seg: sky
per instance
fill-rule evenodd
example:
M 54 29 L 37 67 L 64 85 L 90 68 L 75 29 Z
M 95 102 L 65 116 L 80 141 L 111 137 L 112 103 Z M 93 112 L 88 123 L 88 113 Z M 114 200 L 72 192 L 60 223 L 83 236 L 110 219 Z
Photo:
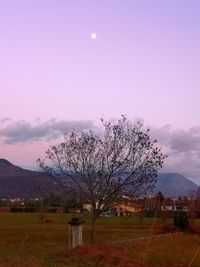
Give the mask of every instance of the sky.
M 200 184 L 200 107 L 199 103 L 200 95 L 200 15 L 200 0 L 170 0 L 166 1 L 154 0 L 100 0 L 0 0 L 0 139 L 0 158 L 5 158 L 23 167 L 36 168 L 36 159 L 42 155 L 49 145 L 53 144 L 59 140 L 64 132 L 76 128 L 80 130 L 98 127 L 100 116 L 106 119 L 119 118 L 122 113 L 132 120 L 140 118 L 151 127 L 152 131 L 169 155 L 164 167 L 164 171 L 180 172 Z M 97 39 L 91 39 L 91 33 L 96 33 Z

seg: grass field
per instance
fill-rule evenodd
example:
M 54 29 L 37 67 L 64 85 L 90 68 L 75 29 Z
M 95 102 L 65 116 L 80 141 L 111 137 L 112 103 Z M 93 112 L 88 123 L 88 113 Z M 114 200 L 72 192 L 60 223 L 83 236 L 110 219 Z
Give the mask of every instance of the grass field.
M 143 261 L 145 255 L 145 263 L 148 266 L 155 266 L 168 267 L 172 266 L 189 267 L 200 267 L 200 253 L 198 249 L 200 245 L 200 236 L 184 234 L 165 236 L 141 240 L 132 240 L 141 237 L 162 233 L 164 225 L 161 219 L 157 219 L 155 223 L 153 232 L 151 231 L 152 219 L 145 219 L 141 225 L 137 217 L 100 217 L 97 223 L 97 245 L 93 246 L 89 246 L 89 237 L 90 231 L 89 218 L 82 216 L 82 218 L 85 222 L 83 229 L 84 246 L 73 251 L 68 251 L 68 222 L 71 215 L 63 214 L 46 214 L 47 218 L 53 222 L 41 224 L 39 215 L 34 213 L 30 214 L 14 213 L 0 213 L 0 266 L 28 266 L 26 267 L 45 266 L 94 267 L 101 267 L 118 266 L 120 267 L 143 266 L 138 264 Z M 172 223 L 169 219 L 164 224 Z M 192 257 L 197 254 L 192 263 Z

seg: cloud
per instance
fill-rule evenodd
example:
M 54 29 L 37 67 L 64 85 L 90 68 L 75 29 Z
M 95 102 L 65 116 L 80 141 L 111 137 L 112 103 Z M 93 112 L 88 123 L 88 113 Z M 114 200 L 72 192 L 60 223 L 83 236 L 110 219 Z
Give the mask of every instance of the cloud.
M 5 118 L 0 119 L 0 123 L 3 124 L 8 122 L 12 120 L 11 119 L 7 117 L 3 117 Z
M 173 149 L 180 152 L 197 151 L 199 151 L 200 149 L 200 128 L 196 127 L 196 128 L 189 129 L 188 131 L 179 130 L 173 133 L 170 144 L 172 149 Z
M 81 131 L 81 130 L 96 129 L 92 121 L 73 121 L 57 120 L 53 119 L 42 123 L 37 121 L 37 123 L 33 124 L 26 121 L 13 122 L 9 122 L 6 126 L 0 127 L 0 137 L 5 141 L 3 142 L 7 144 L 26 143 L 30 143 L 41 140 L 46 140 L 57 139 L 65 133 L 65 132 L 74 130 Z
M 194 127 L 187 130 L 183 130 L 181 129 L 175 130 L 169 125 L 165 125 L 162 127 L 151 127 L 151 135 L 153 139 L 157 139 L 164 152 L 169 156 L 165 161 L 162 171 L 167 172 L 176 172 L 182 174 L 187 177 L 200 184 L 200 127 Z M 39 141 L 46 141 L 59 139 L 65 132 L 75 130 L 79 131 L 91 129 L 98 132 L 98 134 L 102 135 L 102 129 L 96 127 L 92 121 L 81 121 L 59 120 L 53 119 L 43 122 L 38 119 L 31 123 L 26 121 L 21 121 L 15 122 L 7 118 L 0 121 L 0 139 L 6 144 L 30 144 Z
M 188 178 L 190 178 L 196 182 L 196 183 L 200 184 L 200 127 L 194 127 L 187 130 L 173 130 L 169 125 L 159 128 L 153 127 L 151 133 L 153 137 L 157 139 L 159 143 L 163 148 L 163 150 L 169 155 L 165 162 L 164 166 L 163 171 L 176 172 L 184 175 Z

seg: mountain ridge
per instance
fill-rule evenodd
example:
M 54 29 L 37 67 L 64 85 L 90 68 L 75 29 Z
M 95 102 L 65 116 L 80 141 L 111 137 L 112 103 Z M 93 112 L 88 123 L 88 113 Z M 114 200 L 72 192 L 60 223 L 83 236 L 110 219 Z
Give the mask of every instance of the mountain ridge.
M 0 159 L 0 198 L 8 197 L 13 198 L 21 197 L 22 198 L 28 198 L 41 197 L 48 194 L 53 193 L 60 193 L 60 186 L 56 182 L 49 178 L 49 176 L 43 172 L 36 171 L 24 169 L 20 167 L 13 164 L 5 159 Z M 159 173 L 157 182 L 154 190 L 153 191 L 156 195 L 160 190 L 166 197 L 171 196 L 189 196 L 197 190 L 198 186 L 193 182 L 189 179 L 180 174 L 171 172 L 173 173 Z
M 40 172 L 33 171 L 24 169 L 13 164 L 7 160 L 3 159 L 0 159 L 0 198 L 34 198 L 41 197 L 48 194 L 53 193 L 59 192 L 59 186 L 55 183 L 51 181 L 47 174 Z
M 154 192 L 156 193 L 160 191 L 166 196 L 189 196 L 195 193 L 198 187 L 198 185 L 189 179 L 182 175 L 178 173 L 173 172 L 171 173 L 159 173 L 158 178 Z

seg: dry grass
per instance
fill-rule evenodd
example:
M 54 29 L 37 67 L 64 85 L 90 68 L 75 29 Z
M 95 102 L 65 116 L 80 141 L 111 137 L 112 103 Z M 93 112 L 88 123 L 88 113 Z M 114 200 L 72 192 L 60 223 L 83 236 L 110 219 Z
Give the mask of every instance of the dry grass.
M 186 234 L 175 234 L 177 235 L 165 236 L 151 239 L 150 244 L 147 251 L 146 261 L 150 266 L 169 267 L 173 266 L 188 267 L 196 251 L 200 244 L 199 236 L 194 236 Z M 143 248 L 147 242 L 144 240 L 140 240 L 134 242 L 130 244 L 123 244 L 123 249 L 127 250 L 134 259 L 138 259 L 139 261 L 143 259 L 143 255 L 144 253 Z M 191 267 L 200 267 L 200 255 L 196 255 Z
M 0 214 L 0 267 L 18 266 L 37 267 L 45 266 L 50 267 L 60 267 L 64 266 L 71 267 L 109 267 L 113 266 L 120 267 L 143 266 L 141 263 L 144 256 L 146 246 L 147 247 L 145 260 L 146 265 L 152 267 L 200 267 L 200 254 L 198 250 L 200 243 L 200 238 L 195 234 L 199 231 L 200 225 L 198 221 L 193 227 L 195 235 L 187 234 L 183 234 L 153 238 L 149 240 L 148 248 L 146 245 L 148 239 L 140 240 L 132 240 L 140 237 L 164 233 L 172 232 L 176 230 L 172 225 L 170 220 L 166 220 L 166 224 L 162 224 L 162 220 L 156 219 L 153 229 L 151 229 L 152 219 L 145 219 L 141 225 L 137 217 L 124 218 L 122 217 L 100 218 L 97 225 L 97 245 L 93 247 L 89 246 L 90 225 L 87 217 L 83 218 L 86 222 L 83 228 L 84 246 L 68 252 L 68 227 L 67 223 L 70 218 L 67 214 L 48 214 L 47 219 L 53 222 L 41 224 L 40 219 L 38 214 Z M 121 239 L 125 241 L 120 243 Z
M 77 257 L 81 258 L 85 258 L 91 261 L 96 264 L 98 264 L 102 266 L 106 266 L 127 267 L 144 267 L 144 265 L 138 261 L 135 260 L 131 257 L 129 255 L 126 250 L 123 250 L 118 247 L 109 245 L 104 245 L 100 244 L 102 245 L 93 245 L 83 246 L 76 248 L 73 250 L 68 252 L 65 256 L 67 258 L 77 258 Z
M 44 265 L 41 262 L 37 261 L 34 259 L 25 259 L 17 257 L 13 257 L 11 258 L 1 262 L 0 265 L 0 267 L 41 267 Z

